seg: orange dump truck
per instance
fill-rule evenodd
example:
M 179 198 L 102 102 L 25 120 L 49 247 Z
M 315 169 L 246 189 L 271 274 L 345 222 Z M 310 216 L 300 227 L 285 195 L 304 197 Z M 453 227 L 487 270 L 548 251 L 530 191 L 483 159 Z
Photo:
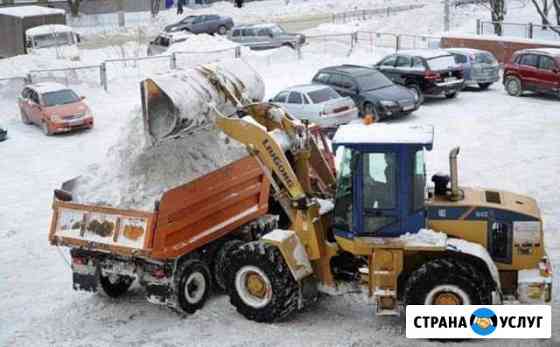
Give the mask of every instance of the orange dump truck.
M 151 302 L 169 305 L 191 313 L 202 307 L 213 285 L 224 288 L 223 271 L 229 250 L 243 242 L 253 240 L 276 227 L 277 218 L 266 214 L 268 210 L 270 184 L 254 157 L 246 157 L 188 183 L 165 192 L 153 212 L 112 208 L 72 203 L 71 197 L 60 192 L 55 194 L 49 240 L 52 245 L 68 246 L 71 250 L 74 289 L 95 292 L 99 290 L 112 297 L 118 297 L 126 292 L 136 278 L 146 290 L 147 299 Z

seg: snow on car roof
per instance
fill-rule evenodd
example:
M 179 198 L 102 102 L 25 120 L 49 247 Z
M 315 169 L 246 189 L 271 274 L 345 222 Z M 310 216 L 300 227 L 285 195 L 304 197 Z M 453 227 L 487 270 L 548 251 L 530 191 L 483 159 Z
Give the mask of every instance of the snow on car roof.
M 446 48 L 445 51 L 457 53 L 473 54 L 480 53 L 488 53 L 488 51 L 472 48 L 460 47 L 456 47 L 458 48 Z
M 26 34 L 32 36 L 36 35 L 40 35 L 51 34 L 57 32 L 72 32 L 72 28 L 68 26 L 64 25 L 57 24 L 53 24 L 51 25 L 43 25 L 31 28 L 26 31 Z
M 236 26 L 235 25 L 235 29 L 250 28 L 266 28 L 277 27 L 280 25 L 276 23 L 257 23 L 255 24 L 247 24 Z
M 179 31 L 175 32 L 163 32 L 158 36 L 160 36 L 177 40 L 179 39 L 193 37 L 195 34 L 192 33 L 187 31 Z
M 560 56 L 560 48 L 532 48 L 530 49 L 525 49 L 521 51 L 524 52 L 536 52 L 548 54 L 555 56 Z
M 40 82 L 42 83 L 37 83 L 29 86 L 39 93 L 42 94 L 50 92 L 54 92 L 56 91 L 69 89 L 68 87 L 62 84 L 54 82 Z
M 433 142 L 433 126 L 390 124 L 375 123 L 370 125 L 366 125 L 362 123 L 351 123 L 339 127 L 333 139 L 333 143 L 338 144 L 413 144 L 424 145 L 430 150 Z
M 403 55 L 416 56 L 428 59 L 437 57 L 450 55 L 450 53 L 442 49 L 417 49 L 413 50 L 401 50 L 396 54 Z
M 28 17 L 48 15 L 55 14 L 64 14 L 67 12 L 63 9 L 58 9 L 31 5 L 33 6 L 19 6 L 4 8 L 0 8 L 0 15 L 4 15 L 18 17 L 23 18 Z
M 297 91 L 302 93 L 306 93 L 318 90 L 327 89 L 332 89 L 332 88 L 326 85 L 318 84 L 302 84 L 304 85 L 300 85 L 292 86 L 283 90 L 284 91 Z

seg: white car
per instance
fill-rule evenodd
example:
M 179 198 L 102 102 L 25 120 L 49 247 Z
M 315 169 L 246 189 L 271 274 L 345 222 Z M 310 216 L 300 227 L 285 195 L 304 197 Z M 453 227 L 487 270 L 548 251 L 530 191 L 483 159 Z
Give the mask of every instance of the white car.
M 186 32 L 179 31 L 181 32 L 166 33 L 162 33 L 156 37 L 153 41 L 150 42 L 148 47 L 147 54 L 149 56 L 163 54 L 168 51 L 171 46 L 177 43 L 187 41 L 193 34 Z
M 314 84 L 296 86 L 283 90 L 269 101 L 286 109 L 291 116 L 300 120 L 307 120 L 311 123 L 317 124 L 322 127 L 335 127 L 339 125 L 348 123 L 354 120 L 358 119 L 358 110 L 353 100 L 348 97 L 342 97 L 332 88 L 327 86 Z

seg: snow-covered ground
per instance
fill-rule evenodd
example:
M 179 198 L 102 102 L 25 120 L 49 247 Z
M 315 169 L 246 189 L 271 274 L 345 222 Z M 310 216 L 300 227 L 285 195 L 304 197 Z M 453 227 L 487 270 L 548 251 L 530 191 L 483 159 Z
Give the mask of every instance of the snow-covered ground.
M 96 122 L 94 130 L 46 138 L 38 128 L 21 124 L 15 100 L 16 85 L 0 85 L 0 123 L 10 131 L 8 141 L 0 143 L 1 168 L 0 173 L 0 244 L 0 346 L 308 346 L 440 346 L 438 342 L 406 340 L 404 318 L 375 317 L 373 305 L 361 294 L 325 298 L 287 322 L 272 324 L 259 324 L 248 321 L 234 311 L 226 296 L 213 296 L 202 310 L 191 316 L 182 316 L 165 308 L 147 303 L 141 288 L 135 286 L 121 301 L 72 290 L 67 250 L 50 247 L 47 240 L 53 190 L 65 180 L 80 174 L 91 164 L 104 160 L 108 149 L 122 137 L 120 128 L 140 112 L 138 80 L 143 74 L 125 74 L 125 78 L 112 80 L 108 94 L 96 86 L 85 84 L 76 86 L 78 93 L 85 96 L 95 115 Z M 537 199 L 543 215 L 547 249 L 555 267 L 555 289 L 560 287 L 560 239 L 557 235 L 560 225 L 560 196 L 557 192 L 560 181 L 560 100 L 536 95 L 516 98 L 507 95 L 498 82 L 487 91 L 466 90 L 456 100 L 428 100 L 416 113 L 391 123 L 430 124 L 435 127 L 434 150 L 427 155 L 429 174 L 448 170 L 448 151 L 460 144 L 459 177 L 461 185 L 491 187 L 526 194 Z M 317 45 L 305 50 L 301 61 L 288 49 L 250 54 L 244 57 L 263 76 L 267 87 L 266 98 L 291 85 L 309 82 L 318 68 L 339 63 L 375 63 L 387 50 L 359 51 L 349 57 L 334 43 Z M 560 346 L 560 292 L 555 290 L 552 305 L 553 315 L 552 340 L 502 341 L 483 340 L 448 343 L 444 345 L 533 346 Z M 434 13 L 412 12 L 407 16 L 385 18 L 385 27 L 399 29 L 399 24 L 408 25 L 421 15 L 430 16 L 425 24 L 415 23 L 427 32 L 437 32 L 440 22 Z M 15 60 L 0 68 L 6 72 L 29 62 Z M 85 59 L 93 60 L 102 55 L 98 50 L 85 52 Z M 383 27 L 383 23 L 373 20 L 370 25 Z

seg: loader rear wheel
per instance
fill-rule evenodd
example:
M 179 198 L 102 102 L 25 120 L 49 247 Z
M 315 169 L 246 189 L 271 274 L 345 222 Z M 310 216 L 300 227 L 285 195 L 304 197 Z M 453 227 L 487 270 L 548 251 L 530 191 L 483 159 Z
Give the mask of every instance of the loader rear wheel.
M 442 258 L 427 262 L 411 274 L 406 284 L 404 294 L 405 305 L 482 305 L 491 304 L 491 290 L 484 276 L 472 265 L 465 261 L 448 258 Z
M 191 259 L 185 261 L 179 265 L 176 278 L 178 279 L 177 286 L 176 284 L 178 301 L 181 308 L 186 313 L 191 314 L 203 307 L 208 297 L 211 290 L 211 277 L 209 269 L 205 262 L 197 259 Z
M 217 252 L 216 255 L 213 268 L 214 280 L 216 285 L 221 291 L 226 292 L 226 274 L 230 259 L 231 254 L 237 249 L 245 243 L 240 240 L 229 240 L 223 244 Z
M 117 298 L 125 294 L 128 290 L 134 281 L 134 278 L 129 276 L 112 274 L 107 275 L 103 275 L 99 269 L 98 271 L 98 282 L 100 285 L 101 293 L 106 296 L 113 298 Z
M 236 307 L 237 311 L 250 320 L 261 322 L 272 322 L 286 318 L 297 309 L 299 288 L 279 250 L 272 245 L 256 241 L 246 244 L 233 252 L 228 269 L 228 290 L 231 304 Z

